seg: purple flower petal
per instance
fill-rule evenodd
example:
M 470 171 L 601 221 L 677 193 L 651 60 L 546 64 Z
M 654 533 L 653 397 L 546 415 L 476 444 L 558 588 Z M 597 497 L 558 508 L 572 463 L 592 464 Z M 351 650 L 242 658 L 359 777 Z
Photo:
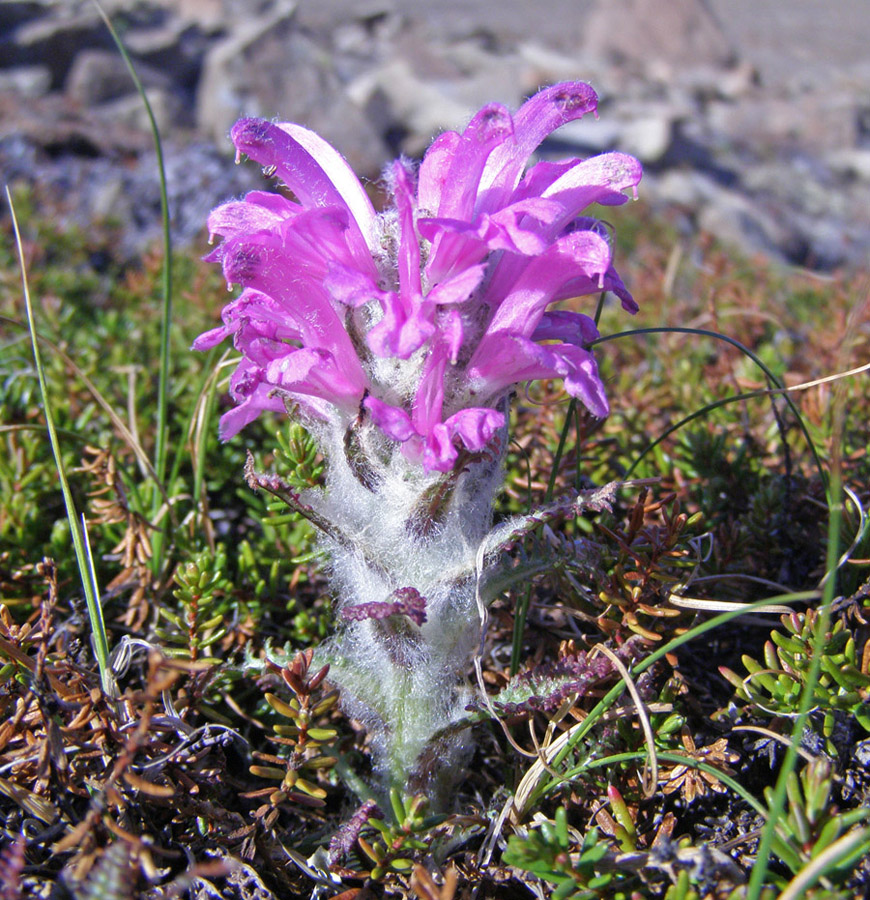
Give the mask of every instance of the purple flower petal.
M 362 377 L 355 378 L 352 369 L 350 376 L 343 365 L 328 351 L 316 348 L 292 349 L 270 362 L 266 370 L 266 378 L 270 384 L 294 393 L 309 394 L 323 399 L 351 413 L 356 411 L 364 391 L 365 383 Z
M 286 320 L 296 327 L 306 343 L 328 349 L 337 357 L 345 355 L 354 360 L 358 359 L 343 323 L 323 286 L 327 265 L 304 235 L 300 236 L 295 222 L 293 228 L 280 234 L 257 234 L 245 240 L 238 238 L 227 241 L 223 264 L 225 276 L 229 281 L 239 283 L 269 297 L 278 306 Z M 314 230 L 326 241 L 328 228 Z M 285 251 L 289 245 L 297 251 L 291 256 Z
M 461 303 L 467 300 L 474 292 L 482 280 L 486 270 L 486 266 L 481 264 L 466 267 L 453 277 L 437 284 L 426 294 L 426 300 L 430 303 L 438 305 Z
M 563 378 L 567 392 L 582 401 L 593 414 L 602 418 L 608 416 L 609 408 L 593 355 L 587 350 L 568 344 L 539 345 L 521 336 L 507 333 L 498 333 L 490 338 L 485 358 L 469 371 L 469 376 L 477 381 L 481 395 L 496 398 L 512 385 L 525 381 L 551 377 Z
M 507 279 L 501 271 L 491 282 L 484 298 L 496 301 L 499 295 L 503 296 L 487 329 L 487 335 L 502 331 L 528 336 L 532 334 L 548 304 L 558 297 L 565 284 L 577 284 L 576 295 L 589 293 L 603 286 L 603 279 L 610 266 L 610 247 L 604 238 L 592 231 L 582 231 L 566 235 L 529 263 L 510 289 L 506 283 Z M 474 362 L 485 354 L 486 335 L 472 358 Z
M 351 246 L 358 261 L 363 262 L 365 255 L 372 252 L 374 211 L 366 194 L 352 170 L 336 150 L 313 132 L 291 123 L 276 124 L 262 119 L 242 119 L 231 129 L 231 137 L 239 153 L 244 153 L 262 165 L 273 169 L 304 207 L 340 206 L 349 213 L 354 239 Z
M 555 85 L 541 91 L 527 101 L 514 116 L 515 143 L 501 145 L 490 156 L 480 182 L 479 211 L 491 211 L 505 204 L 507 199 L 516 187 L 529 157 L 545 138 L 560 126 L 597 110 L 597 95 L 589 85 L 579 82 L 569 82 Z
M 238 405 L 220 418 L 219 435 L 222 441 L 228 440 L 253 421 L 264 411 L 283 412 L 285 406 L 280 398 L 271 396 L 272 386 L 264 383 L 262 370 L 245 360 L 241 361 L 231 380 L 230 393 Z
M 460 411 L 449 417 L 444 423 L 450 436 L 459 437 L 467 449 L 473 452 L 482 450 L 490 441 L 494 435 L 505 423 L 505 417 L 501 412 L 488 408 L 468 408 Z
M 451 471 L 458 456 L 458 451 L 454 444 L 446 424 L 438 422 L 426 437 L 422 458 L 423 467 L 428 471 L 436 471 L 447 472 Z
M 396 161 L 392 168 L 392 178 L 400 228 L 400 241 L 397 261 L 400 291 L 403 301 L 408 305 L 418 300 L 422 295 L 420 264 L 420 248 L 414 223 L 415 202 L 413 186 L 405 165 L 400 161 Z
M 222 325 L 203 333 L 196 338 L 190 348 L 197 351 L 206 351 L 211 349 L 226 339 L 230 331 L 225 325 Z
M 589 203 L 622 204 L 641 178 L 640 163 L 624 154 L 608 153 L 584 161 L 540 162 L 524 173 L 531 153 L 559 126 L 596 110 L 597 98 L 589 85 L 565 82 L 533 96 L 514 116 L 498 103 L 482 108 L 461 133 L 447 132 L 433 142 L 416 173 L 402 160 L 388 170 L 393 208 L 377 218 L 361 184 L 337 150 L 303 127 L 244 118 L 231 132 L 238 151 L 271 168 L 295 197 L 259 191 L 218 207 L 209 218 L 209 231 L 223 241 L 206 259 L 221 263 L 227 281 L 243 285 L 242 295 L 225 306 L 222 325 L 197 337 L 194 348 L 206 351 L 229 337 L 243 356 L 230 384 L 237 408 L 222 418 L 222 436 L 229 437 L 263 411 L 282 409 L 286 400 L 301 405 L 307 414 L 346 424 L 363 400 L 373 423 L 414 463 L 429 471 L 450 472 L 464 450 L 481 453 L 504 425 L 504 412 L 494 408 L 513 383 L 540 377 L 563 378 L 566 389 L 597 415 L 607 414 L 607 404 L 594 359 L 587 347 L 599 334 L 588 315 L 549 308 L 560 300 L 611 289 L 632 313 L 638 307 L 612 266 L 609 233 L 597 220 L 582 216 Z
M 435 215 L 440 208 L 442 192 L 449 179 L 452 162 L 462 137 L 456 132 L 450 131 L 441 134 L 435 139 L 426 152 L 420 166 L 418 174 L 418 200 L 419 208 L 429 215 Z
M 562 213 L 550 222 L 550 234 L 554 236 L 593 202 L 606 205 L 616 205 L 626 202 L 625 190 L 631 188 L 636 193 L 636 187 L 642 176 L 641 164 L 632 157 L 619 153 L 607 153 L 584 161 L 573 167 L 550 185 L 543 193 L 543 197 L 559 202 L 562 206 Z
M 441 192 L 437 213 L 440 217 L 471 218 L 473 214 L 481 176 L 491 153 L 500 145 L 513 142 L 514 132 L 514 122 L 508 110 L 500 104 L 489 104 L 481 109 L 472 119 L 457 142 L 450 161 L 450 171 Z
M 580 346 L 584 346 L 600 336 L 598 329 L 593 320 L 586 315 L 564 310 L 550 310 L 543 315 L 531 337 L 533 341 L 555 340 Z
M 432 320 L 431 304 L 405 304 L 397 293 L 385 294 L 382 302 L 383 318 L 367 333 L 367 342 L 375 354 L 382 357 L 394 356 L 406 360 L 427 341 L 435 332 L 435 326 Z
M 323 282 L 326 290 L 331 297 L 344 305 L 354 308 L 374 300 L 386 301 L 386 292 L 379 290 L 375 282 L 369 275 L 351 267 L 335 262 L 331 262 Z
M 374 396 L 370 395 L 364 401 L 363 405 L 370 412 L 373 422 L 386 434 L 398 442 L 403 443 L 416 435 L 416 431 L 407 412 L 398 407 L 388 404 Z
M 279 227 L 285 221 L 302 211 L 300 206 L 279 195 L 272 195 L 262 192 L 248 193 L 243 201 L 231 201 L 216 208 L 208 217 L 208 229 L 210 241 L 216 235 L 226 238 L 258 231 L 266 231 Z M 277 198 L 281 203 L 267 201 L 263 198 Z

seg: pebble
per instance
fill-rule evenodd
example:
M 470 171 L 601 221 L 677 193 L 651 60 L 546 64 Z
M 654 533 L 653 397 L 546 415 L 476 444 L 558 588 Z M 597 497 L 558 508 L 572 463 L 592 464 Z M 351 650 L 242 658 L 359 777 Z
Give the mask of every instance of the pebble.
M 646 167 L 640 194 L 661 210 L 677 210 L 684 220 L 743 250 L 818 269 L 866 265 L 870 254 L 870 109 L 866 64 L 798 68 L 782 73 L 758 61 L 758 35 L 735 30 L 734 21 L 716 16 L 737 8 L 719 0 L 552 0 L 550 17 L 519 0 L 465 4 L 446 0 L 436 9 L 418 0 L 112 0 L 106 6 L 122 29 L 159 121 L 172 181 L 173 228 L 179 241 L 199 240 L 206 213 L 219 202 L 259 183 L 233 164 L 227 131 L 239 116 L 253 115 L 301 122 L 331 140 L 363 178 L 374 179 L 396 153 L 419 156 L 438 132 L 460 127 L 485 102 L 498 101 L 514 107 L 541 86 L 561 80 L 588 79 L 601 97 L 601 116 L 568 124 L 542 146 L 541 155 L 586 155 L 617 149 L 637 155 Z M 135 256 L 159 231 L 154 163 L 147 118 L 129 76 L 92 4 L 78 0 L 5 0 L 0 6 L 0 168 L 5 180 L 23 180 L 58 189 L 65 213 L 82 224 L 105 213 L 130 217 L 123 245 Z M 770 0 L 754 0 L 761 24 L 773 14 Z M 806 12 L 789 18 L 790 30 L 808 19 Z M 801 10 L 811 1 L 793 0 Z

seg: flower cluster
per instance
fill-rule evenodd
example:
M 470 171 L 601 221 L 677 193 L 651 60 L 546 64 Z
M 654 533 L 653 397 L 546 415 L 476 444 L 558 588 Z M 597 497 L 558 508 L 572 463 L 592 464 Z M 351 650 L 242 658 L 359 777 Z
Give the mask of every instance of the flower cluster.
M 556 376 L 595 416 L 607 415 L 607 400 L 589 344 L 599 334 L 592 319 L 577 312 L 550 308 L 560 300 L 610 289 L 630 312 L 636 305 L 612 267 L 608 233 L 599 222 L 581 215 L 589 203 L 622 204 L 642 176 L 638 161 L 620 153 L 527 167 L 529 158 L 545 137 L 562 124 L 596 110 L 596 95 L 586 84 L 561 84 L 539 92 L 513 116 L 501 105 L 485 106 L 461 133 L 445 132 L 434 142 L 417 168 L 400 159 L 385 174 L 393 205 L 378 215 L 364 188 L 339 154 L 319 137 L 299 125 L 244 119 L 231 130 L 236 148 L 279 177 L 291 195 L 255 191 L 212 212 L 208 228 L 223 239 L 211 257 L 243 291 L 223 311 L 223 325 L 197 338 L 196 349 L 209 349 L 230 335 L 242 356 L 230 384 L 236 406 L 221 418 L 222 437 L 229 438 L 267 409 L 300 416 L 326 462 L 319 484 L 297 493 L 276 475 L 257 475 L 251 458 L 245 473 L 251 486 L 277 495 L 316 526 L 336 604 L 336 634 L 318 648 L 318 666 L 328 663 L 345 711 L 369 729 L 376 770 L 387 788 L 423 790 L 435 801 L 447 798 L 469 748 L 466 673 L 480 639 L 487 604 L 523 570 L 501 571 L 506 544 L 560 510 L 574 509 L 576 498 L 492 529 L 494 499 L 502 485 L 509 393 L 519 381 Z
M 451 472 L 461 451 L 481 452 L 505 423 L 504 397 L 518 382 L 547 377 L 563 378 L 566 391 L 599 417 L 609 410 L 596 363 L 587 345 L 599 335 L 592 319 L 580 313 L 549 309 L 557 301 L 609 289 L 629 312 L 637 307 L 612 266 L 609 236 L 600 222 L 581 216 L 588 204 L 621 204 L 642 178 L 638 160 L 620 153 L 526 166 L 532 152 L 557 127 L 596 110 L 597 96 L 586 83 L 563 83 L 540 91 L 513 115 L 499 103 L 483 107 L 462 132 L 445 132 L 434 141 L 417 169 L 405 160 L 395 161 L 385 174 L 394 204 L 378 215 L 359 180 L 336 150 L 312 132 L 295 124 L 243 118 L 231 131 L 238 154 L 250 157 L 281 180 L 292 196 L 258 191 L 219 207 L 209 216 L 209 231 L 223 240 L 209 258 L 221 263 L 227 282 L 244 288 L 223 310 L 223 325 L 198 337 L 193 347 L 204 351 L 231 335 L 242 358 L 231 380 L 231 395 L 238 405 L 221 418 L 221 436 L 228 439 L 265 410 L 283 411 L 290 401 L 308 418 L 347 426 L 363 415 L 401 448 L 406 460 L 428 472 Z

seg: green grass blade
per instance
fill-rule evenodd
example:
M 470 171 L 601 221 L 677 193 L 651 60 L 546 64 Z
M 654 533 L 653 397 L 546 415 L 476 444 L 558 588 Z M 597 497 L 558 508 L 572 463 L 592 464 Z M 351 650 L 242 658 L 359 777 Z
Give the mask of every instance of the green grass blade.
M 102 607 L 99 598 L 98 582 L 87 527 L 87 521 L 83 512 L 81 518 L 81 538 L 84 545 L 85 557 L 88 568 L 88 579 L 93 589 L 93 594 L 97 601 L 92 604 L 88 602 L 88 612 L 94 638 L 94 647 L 100 669 L 101 679 L 104 693 L 113 698 L 118 697 L 115 683 L 109 667 L 109 650 Z
M 784 604 L 819 599 L 819 594 L 816 590 L 778 595 L 745 604 L 741 609 L 729 610 L 695 626 L 683 634 L 669 641 L 632 667 L 631 672 L 632 676 L 637 676 L 668 654 L 705 633 L 730 621 L 751 612 L 756 608 L 775 603 Z M 550 764 L 552 768 L 556 768 L 561 764 L 576 745 L 588 734 L 604 714 L 616 701 L 626 688 L 624 682 L 621 678 L 605 695 L 589 713 L 572 737 L 553 759 Z M 542 790 L 538 789 L 529 795 L 527 806 L 539 796 Z
M 194 508 L 199 509 L 205 482 L 205 459 L 204 446 L 217 406 L 217 390 L 229 351 L 225 352 L 219 361 L 217 357 L 218 351 L 215 347 L 207 354 L 203 368 L 204 374 L 197 392 L 198 399 L 188 416 L 183 433 L 187 436 L 190 447 L 190 455 L 194 465 L 194 477 L 192 493 Z M 175 483 L 179 476 L 182 454 L 177 452 L 170 474 L 170 484 Z
M 763 803 L 759 800 L 735 779 L 710 763 L 684 755 L 663 751 L 657 751 L 657 757 L 661 761 L 694 768 L 711 774 L 742 798 L 757 812 L 763 816 L 767 814 L 767 810 Z M 548 790 L 564 782 L 578 777 L 590 769 L 604 768 L 624 762 L 637 761 L 641 762 L 648 758 L 646 751 L 627 751 L 586 762 L 574 769 L 568 770 L 564 773 L 564 781 L 552 782 L 546 786 Z
M 746 900 L 760 900 L 775 838 L 775 825 L 782 815 L 786 802 L 787 780 L 796 767 L 798 758 L 797 748 L 800 746 L 821 673 L 821 663 L 825 642 L 825 637 L 830 628 L 832 607 L 837 580 L 835 576 L 839 563 L 839 543 L 842 495 L 839 465 L 832 466 L 831 487 L 831 502 L 829 512 L 826 570 L 828 574 L 823 587 L 822 600 L 813 635 L 813 650 L 808 674 L 800 698 L 797 716 L 794 721 L 789 744 L 769 804 L 768 820 L 762 831 L 753 868 L 747 888 Z
M 841 865 L 845 862 L 857 862 L 870 851 L 870 827 L 861 827 L 844 835 L 826 849 L 798 874 L 793 879 L 780 895 L 779 900 L 800 900 L 808 895 L 808 891 L 824 877 L 825 872 Z
M 564 454 L 568 433 L 574 421 L 577 402 L 575 398 L 571 398 L 567 410 L 564 423 L 554 457 L 545 495 L 545 503 L 551 502 L 555 491 L 555 485 L 562 457 Z
M 172 249 L 166 172 L 161 138 L 155 117 L 146 93 L 124 44 L 106 13 L 96 0 L 92 0 L 105 23 L 125 63 L 148 116 L 158 164 L 161 204 L 161 213 L 164 254 L 162 277 L 162 303 L 157 415 L 154 462 L 157 484 L 152 512 L 156 516 L 163 501 L 161 490 L 165 490 L 165 484 L 168 448 L 168 410 L 170 351 L 169 337 L 172 314 Z M 162 572 L 169 521 L 166 515 L 161 526 L 152 537 L 152 570 L 156 576 Z
M 44 334 L 36 332 L 36 336 L 39 342 L 49 347 L 51 351 L 59 356 L 74 375 L 81 380 L 99 406 L 105 411 L 113 425 L 133 453 L 145 472 L 149 474 L 155 482 L 162 498 L 168 504 L 169 500 L 162 486 L 157 480 L 156 472 L 142 447 L 123 420 L 89 377 L 62 348 Z M 0 315 L 0 322 L 27 329 L 28 325 L 15 319 Z
M 522 642 L 526 621 L 531 604 L 532 584 L 527 585 L 525 593 L 517 601 L 515 606 L 512 639 L 510 670 L 511 678 L 518 673 L 521 661 L 522 649 Z
M 114 698 L 115 692 L 109 664 L 109 650 L 93 559 L 85 530 L 79 522 L 75 505 L 66 475 L 47 386 L 36 330 L 22 241 L 11 193 L 7 185 L 6 193 L 11 215 L 19 259 L 25 305 L 33 354 L 48 433 L 63 496 L 90 622 L 97 661 L 104 693 Z

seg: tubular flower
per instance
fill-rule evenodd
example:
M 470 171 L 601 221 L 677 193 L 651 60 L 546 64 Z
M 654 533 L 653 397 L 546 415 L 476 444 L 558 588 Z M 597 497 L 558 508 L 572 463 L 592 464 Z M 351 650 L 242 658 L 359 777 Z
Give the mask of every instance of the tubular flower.
M 265 410 L 281 411 L 291 401 L 304 416 L 346 428 L 364 416 L 426 472 L 451 472 L 461 451 L 481 452 L 505 423 L 505 397 L 516 383 L 538 378 L 563 378 L 566 390 L 597 416 L 606 416 L 609 407 L 594 358 L 586 346 L 598 333 L 589 316 L 549 308 L 560 300 L 609 289 L 630 313 L 637 307 L 612 266 L 609 238 L 601 224 L 581 215 L 590 203 L 612 205 L 624 202 L 641 179 L 641 166 L 635 158 L 614 151 L 582 161 L 540 162 L 526 169 L 530 155 L 555 128 L 596 110 L 597 96 L 587 84 L 567 83 L 544 89 L 513 114 L 497 103 L 483 107 L 461 133 L 447 131 L 434 141 L 416 171 L 404 159 L 392 163 L 385 176 L 394 202 L 384 213 L 376 213 L 362 185 L 339 153 L 317 135 L 298 125 L 243 118 L 230 132 L 237 150 L 276 174 L 293 196 L 257 191 L 216 208 L 208 220 L 210 234 L 223 240 L 209 258 L 220 263 L 228 283 L 242 285 L 241 294 L 223 309 L 223 325 L 198 337 L 193 348 L 205 351 L 230 336 L 243 355 L 230 383 L 236 407 L 221 418 L 221 437 L 230 438 Z

